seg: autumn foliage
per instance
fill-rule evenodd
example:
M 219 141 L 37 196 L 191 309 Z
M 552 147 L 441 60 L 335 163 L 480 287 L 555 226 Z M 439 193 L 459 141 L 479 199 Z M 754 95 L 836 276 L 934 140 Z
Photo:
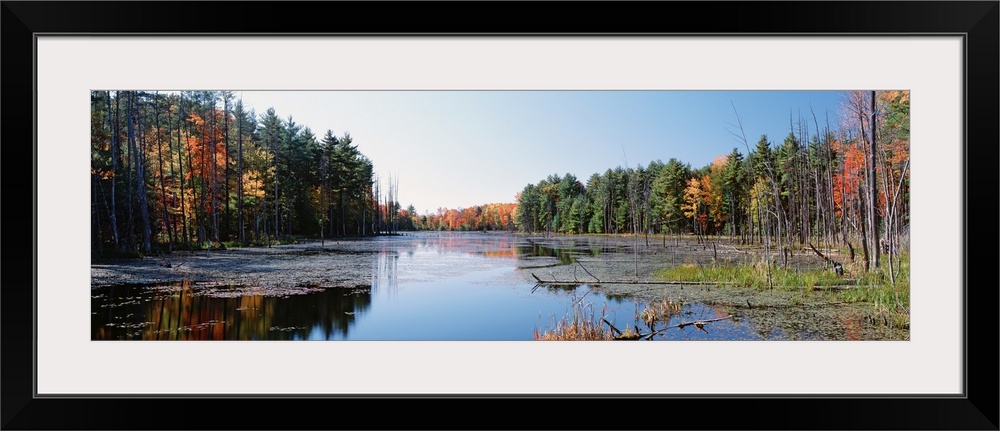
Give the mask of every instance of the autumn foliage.
M 400 216 L 409 218 L 412 222 L 412 228 L 418 230 L 480 231 L 511 231 L 515 229 L 514 220 L 517 209 L 517 203 L 492 203 L 458 209 L 438 208 L 436 213 L 423 215 L 411 214 L 405 210 L 400 212 Z

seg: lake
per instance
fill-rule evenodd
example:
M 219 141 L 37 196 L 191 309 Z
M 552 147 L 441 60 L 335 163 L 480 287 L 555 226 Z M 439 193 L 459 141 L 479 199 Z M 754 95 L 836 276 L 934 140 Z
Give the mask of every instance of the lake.
M 591 320 L 603 316 L 619 329 L 642 326 L 635 318 L 644 305 L 622 297 L 604 295 L 587 284 L 554 287 L 536 285 L 529 275 L 553 266 L 574 264 L 574 254 L 607 255 L 624 252 L 597 244 L 563 249 L 541 246 L 519 235 L 496 233 L 415 232 L 401 236 L 374 237 L 351 242 L 351 248 L 365 250 L 359 261 L 368 277 L 365 283 L 349 288 L 312 289 L 306 293 L 253 291 L 252 286 L 220 286 L 185 280 L 159 284 L 102 286 L 92 290 L 92 339 L 97 340 L 432 340 L 481 341 L 532 340 L 537 333 L 553 329 L 562 320 L 572 318 L 574 311 Z M 772 333 L 757 331 L 749 321 L 718 321 L 699 329 L 692 326 L 667 330 L 653 340 L 754 339 L 776 336 Z M 725 310 L 695 302 L 684 304 L 668 324 L 709 319 L 725 316 Z M 288 268 L 289 276 L 305 271 L 322 271 L 345 256 L 340 252 L 311 259 L 307 270 L 300 265 Z

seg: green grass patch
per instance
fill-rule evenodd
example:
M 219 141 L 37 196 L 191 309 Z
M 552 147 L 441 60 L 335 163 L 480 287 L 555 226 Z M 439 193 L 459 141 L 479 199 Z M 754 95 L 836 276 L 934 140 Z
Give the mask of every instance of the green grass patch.
M 827 286 L 845 284 L 845 280 L 831 271 L 798 271 L 786 268 L 782 268 L 772 265 L 770 269 L 770 284 L 768 280 L 768 267 L 762 263 L 751 265 L 720 265 L 702 266 L 687 264 L 660 270 L 654 274 L 661 279 L 668 281 L 699 282 L 716 282 L 731 286 L 761 289 L 775 288 L 788 290 L 806 288 L 811 290 L 817 286 Z
M 909 253 L 905 252 L 898 260 L 893 260 L 894 277 L 890 277 L 890 266 L 888 261 L 883 258 L 878 271 L 865 273 L 861 270 L 856 283 L 860 286 L 867 286 L 868 288 L 851 289 L 843 292 L 839 295 L 840 299 L 847 302 L 862 302 L 871 303 L 879 310 L 897 312 L 904 311 L 908 312 L 910 304 L 910 264 Z
M 898 319 L 908 321 L 910 290 L 910 271 L 909 256 L 908 252 L 893 261 L 892 269 L 894 277 L 890 277 L 890 264 L 884 256 L 877 271 L 865 272 L 861 263 L 857 262 L 845 264 L 846 276 L 840 276 L 830 269 L 802 270 L 781 267 L 772 263 L 770 267 L 770 284 L 768 280 L 768 265 L 762 261 L 754 264 L 708 265 L 703 266 L 688 264 L 662 269 L 654 273 L 659 279 L 667 281 L 720 283 L 727 286 L 758 289 L 804 290 L 809 291 L 831 286 L 850 287 L 830 291 L 832 301 L 870 303 L 880 312 L 890 313 Z

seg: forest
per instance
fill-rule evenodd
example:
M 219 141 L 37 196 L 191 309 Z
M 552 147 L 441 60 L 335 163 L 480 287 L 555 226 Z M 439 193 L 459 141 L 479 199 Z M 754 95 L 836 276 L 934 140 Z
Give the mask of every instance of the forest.
M 91 96 L 91 195 L 92 251 L 96 256 L 153 254 L 175 250 L 273 244 L 296 237 L 325 238 L 391 234 L 409 230 L 498 230 L 555 234 L 600 234 L 724 236 L 744 244 L 762 244 L 768 253 L 806 244 L 859 248 L 867 266 L 878 267 L 881 255 L 897 256 L 907 245 L 909 216 L 909 91 L 850 91 L 846 95 L 834 125 L 813 115 L 789 119 L 789 133 L 778 143 L 767 136 L 747 137 L 737 111 L 731 135 L 738 144 L 706 166 L 697 167 L 673 158 L 611 168 L 582 179 L 572 173 L 552 174 L 511 194 L 516 202 L 487 204 L 458 209 L 438 208 L 436 213 L 419 215 L 412 205 L 404 209 L 398 202 L 398 178 L 379 179 L 372 161 L 363 154 L 347 132 L 339 136 L 328 130 L 320 138 L 309 128 L 271 110 L 256 114 L 228 91 L 153 92 L 137 91 L 92 91 Z
M 291 115 L 282 119 L 272 108 L 260 114 L 248 109 L 231 92 L 195 91 L 164 94 L 140 91 L 92 91 L 91 96 L 91 196 L 92 252 L 97 256 L 122 255 L 144 255 L 181 249 L 219 248 L 228 245 L 263 245 L 297 236 L 322 238 L 372 235 L 396 232 L 398 228 L 395 178 L 387 178 L 388 190 L 382 190 L 372 162 L 356 147 L 349 133 L 338 136 L 328 130 L 320 138 L 307 126 L 296 123 Z
M 570 173 L 550 175 L 535 184 L 528 184 L 517 196 L 517 217 L 519 229 L 532 232 L 614 234 L 684 234 L 725 236 L 742 244 L 762 244 L 768 249 L 786 253 L 791 245 L 821 244 L 847 247 L 854 258 L 854 245 L 860 245 L 867 267 L 878 268 L 881 254 L 897 256 L 907 245 L 909 218 L 909 95 L 908 91 L 846 92 L 836 130 L 826 121 L 821 125 L 815 115 L 789 121 L 789 134 L 778 144 L 765 135 L 752 142 L 745 134 L 738 118 L 731 132 L 740 144 L 705 167 L 695 168 L 672 157 L 665 163 L 657 159 L 644 166 L 620 166 L 592 175 L 584 181 Z

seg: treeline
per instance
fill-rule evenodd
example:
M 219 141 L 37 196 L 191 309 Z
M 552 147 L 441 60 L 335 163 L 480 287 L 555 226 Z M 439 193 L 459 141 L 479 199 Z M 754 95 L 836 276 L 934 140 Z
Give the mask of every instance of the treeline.
M 792 243 L 814 243 L 862 246 L 867 263 L 877 266 L 880 253 L 898 254 L 901 238 L 906 237 L 909 217 L 909 93 L 905 91 L 847 92 L 841 108 L 839 129 L 835 132 L 827 122 L 822 129 L 816 116 L 790 124 L 790 133 L 777 145 L 765 136 L 751 144 L 741 129 L 732 133 L 743 143 L 705 167 L 694 168 L 677 160 L 653 161 L 646 166 L 618 167 L 591 175 L 584 183 L 571 173 L 551 175 L 535 184 L 528 184 L 517 196 L 517 228 L 526 232 L 667 234 L 726 235 L 743 243 L 758 243 L 784 251 Z
M 458 209 L 438 208 L 435 214 L 418 215 L 412 205 L 399 213 L 399 230 L 406 230 L 489 231 L 513 231 L 516 227 L 515 222 L 517 203 L 491 203 Z
M 290 115 L 284 120 L 272 108 L 260 114 L 248 109 L 230 92 L 195 91 L 165 94 L 140 91 L 92 91 L 91 96 L 91 191 L 92 249 L 96 255 L 132 255 L 191 248 L 220 247 L 224 242 L 262 245 L 300 235 L 312 237 L 353 236 L 393 232 L 398 228 L 395 184 L 389 178 L 387 194 L 381 191 L 370 160 L 362 154 L 347 133 L 338 137 L 329 130 L 319 139 L 309 127 L 296 123 Z

